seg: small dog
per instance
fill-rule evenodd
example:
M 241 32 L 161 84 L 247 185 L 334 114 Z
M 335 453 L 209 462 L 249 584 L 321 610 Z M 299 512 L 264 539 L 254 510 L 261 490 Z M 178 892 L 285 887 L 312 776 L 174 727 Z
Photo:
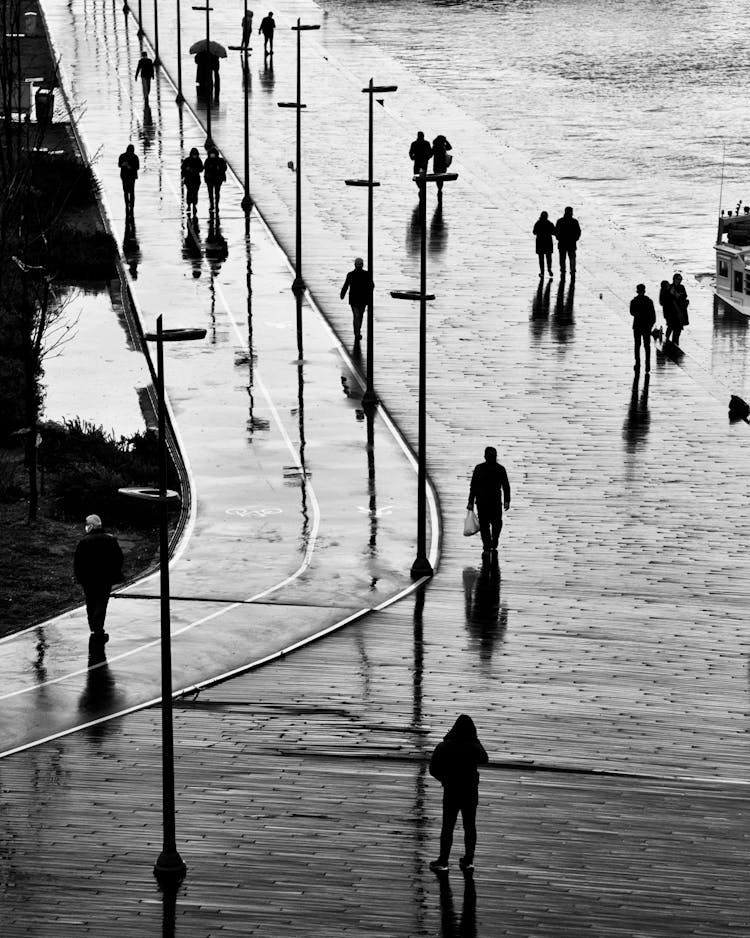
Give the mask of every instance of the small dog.
M 653 329 L 651 334 L 654 339 L 659 341 L 663 341 L 663 327 L 659 326 L 661 327 Z

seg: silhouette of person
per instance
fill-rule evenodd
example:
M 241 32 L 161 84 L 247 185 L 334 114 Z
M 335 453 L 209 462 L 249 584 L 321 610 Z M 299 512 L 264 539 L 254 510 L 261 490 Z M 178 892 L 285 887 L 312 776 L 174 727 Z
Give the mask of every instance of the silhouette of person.
M 354 262 L 354 269 L 348 272 L 340 293 L 340 299 L 344 299 L 348 290 L 349 294 L 349 303 L 352 311 L 353 321 L 353 330 L 355 342 L 359 342 L 362 338 L 361 331 L 364 313 L 369 304 L 369 274 L 364 268 L 363 259 L 358 257 Z
M 207 97 L 210 93 L 211 69 L 211 55 L 208 50 L 204 49 L 195 55 L 194 60 L 196 64 L 196 77 L 197 93 L 199 97 Z
M 471 481 L 467 510 L 473 510 L 475 501 L 483 546 L 483 557 L 497 552 L 499 538 L 503 523 L 503 508 L 509 511 L 511 495 L 509 480 L 504 466 L 497 462 L 497 450 L 489 445 L 484 451 L 485 461 L 474 468 Z
M 571 278 L 575 278 L 576 268 L 576 259 L 577 243 L 581 236 L 581 229 L 578 221 L 573 215 L 573 207 L 567 206 L 564 210 L 564 215 L 556 221 L 555 232 L 558 243 L 560 274 L 564 277 L 566 270 L 566 263 L 569 259 Z
M 259 28 L 258 33 L 263 35 L 264 39 L 264 55 L 273 55 L 273 37 L 276 26 L 273 14 L 270 10 L 268 14 L 262 19 Z
M 249 11 L 243 15 L 242 22 L 242 30 L 241 49 L 244 50 L 248 47 L 252 31 L 253 11 Z
M 650 372 L 651 332 L 655 325 L 656 315 L 653 301 L 645 293 L 645 284 L 639 283 L 636 287 L 636 295 L 630 302 L 630 314 L 633 319 L 632 325 L 634 338 L 634 356 L 635 360 L 634 371 L 640 371 L 640 347 L 642 342 L 644 348 L 646 372 Z
M 206 160 L 203 165 L 204 177 L 208 192 L 209 197 L 210 209 L 215 209 L 218 213 L 221 186 L 225 182 L 226 178 L 227 165 L 225 160 L 219 154 L 217 148 L 213 147 L 209 150 Z
M 479 740 L 474 722 L 467 714 L 461 714 L 443 740 L 435 749 L 430 760 L 429 771 L 443 785 L 442 824 L 440 838 L 440 853 L 438 859 L 429 864 L 431 870 L 438 873 L 447 872 L 455 825 L 460 812 L 463 820 L 465 851 L 458 864 L 462 870 L 469 871 L 474 870 L 474 856 L 476 844 L 476 812 L 478 804 L 479 775 L 477 767 L 488 763 L 488 756 Z
M 553 277 L 551 264 L 553 248 L 553 237 L 555 233 L 555 225 L 549 220 L 547 211 L 542 211 L 531 232 L 536 236 L 536 253 L 538 257 L 540 272 L 539 277 L 544 278 L 544 266 L 546 261 L 549 276 Z
M 136 81 L 140 75 L 142 84 L 144 99 L 148 100 L 150 92 L 150 88 L 154 75 L 154 62 L 151 60 L 146 51 L 143 51 L 137 65 L 135 76 Z
M 452 160 L 452 156 L 448 152 L 453 148 L 444 135 L 438 135 L 432 143 L 433 173 L 445 173 Z M 442 199 L 443 180 L 437 180 L 436 185 L 438 193 L 438 200 Z
M 123 554 L 117 540 L 114 536 L 104 531 L 101 519 L 97 514 L 90 514 L 85 521 L 85 534 L 76 547 L 74 558 L 74 577 L 81 585 L 84 591 L 88 621 L 91 633 L 102 643 L 106 643 L 109 637 L 104 628 L 107 607 L 112 585 L 122 579 Z
M 660 290 L 658 299 L 666 326 L 665 341 L 669 342 L 673 331 L 676 321 L 674 306 L 670 290 L 670 282 L 667 280 L 662 280 L 660 284 Z
M 424 137 L 424 133 L 419 131 L 415 140 L 411 143 L 409 151 L 409 156 L 413 161 L 413 170 L 414 176 L 427 171 L 427 166 L 432 154 L 432 146 Z
M 188 156 L 182 161 L 181 168 L 181 177 L 186 189 L 186 201 L 189 211 L 192 204 L 193 214 L 197 214 L 197 208 L 198 194 L 201 183 L 201 174 L 203 170 L 203 162 L 200 157 L 197 148 L 193 147 L 190 151 Z
M 126 148 L 126 151 L 119 156 L 118 161 L 125 202 L 126 215 L 132 215 L 134 210 L 134 189 L 135 181 L 138 176 L 140 166 L 140 162 L 133 144 L 129 144 Z
M 671 302 L 671 317 L 672 327 L 667 332 L 667 340 L 671 336 L 675 345 L 679 346 L 679 340 L 683 328 L 689 324 L 688 310 L 689 302 L 686 290 L 682 282 L 682 275 L 675 272 L 669 290 L 669 295 Z

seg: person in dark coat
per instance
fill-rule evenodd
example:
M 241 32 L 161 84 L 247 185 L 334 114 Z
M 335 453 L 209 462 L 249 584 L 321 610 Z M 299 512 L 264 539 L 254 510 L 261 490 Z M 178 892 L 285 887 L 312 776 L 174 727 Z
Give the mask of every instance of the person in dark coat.
M 459 860 L 460 869 L 469 872 L 474 869 L 474 856 L 476 844 L 476 812 L 478 804 L 479 775 L 477 767 L 488 763 L 488 756 L 478 738 L 476 729 L 471 717 L 461 713 L 452 728 L 434 750 L 430 761 L 429 772 L 443 785 L 442 825 L 440 839 L 440 854 L 437 860 L 430 863 L 430 869 L 439 873 L 447 871 L 456 820 L 461 812 L 464 830 L 465 853 Z
M 204 177 L 208 191 L 210 207 L 218 212 L 221 185 L 225 182 L 226 178 L 227 165 L 225 160 L 219 154 L 217 148 L 211 148 L 203 165 Z
M 555 234 L 557 239 L 560 265 L 560 275 L 564 276 L 566 269 L 566 261 L 569 259 L 571 278 L 575 278 L 576 268 L 576 259 L 577 243 L 581 236 L 581 229 L 578 221 L 573 215 L 573 207 L 567 206 L 564 210 L 564 215 L 556 221 Z
M 413 173 L 417 175 L 422 172 L 426 172 L 429 160 L 432 155 L 432 148 L 429 142 L 424 137 L 424 133 L 419 131 L 415 140 L 411 143 L 409 151 L 409 156 L 413 161 Z
M 132 216 L 134 208 L 134 189 L 135 181 L 138 176 L 140 165 L 139 159 L 135 151 L 134 145 L 130 144 L 126 147 L 126 151 L 119 156 L 118 161 L 125 202 L 126 216 Z
M 144 99 L 148 101 L 151 83 L 154 76 L 154 62 L 149 57 L 146 51 L 143 51 L 137 65 L 135 76 L 136 81 L 141 76 Z
M 452 157 L 448 152 L 453 148 L 444 135 L 438 135 L 432 143 L 433 172 L 438 173 L 445 173 L 452 161 Z M 442 199 L 443 182 L 437 179 L 436 183 L 438 194 L 438 199 Z
M 97 514 L 87 516 L 85 524 L 85 535 L 77 545 L 74 557 L 74 577 L 81 585 L 84 591 L 89 625 L 92 635 L 103 643 L 107 642 L 109 637 L 104 628 L 107 607 L 112 585 L 122 579 L 123 555 L 116 538 L 103 530 L 101 519 Z
M 243 51 L 248 48 L 252 32 L 253 11 L 249 11 L 243 14 L 242 21 L 242 31 L 241 48 Z
M 660 288 L 658 300 L 661 307 L 662 313 L 666 326 L 665 341 L 669 341 L 677 321 L 674 305 L 670 291 L 670 282 L 667 280 L 662 280 L 660 284 Z
M 552 275 L 552 270 L 551 263 L 553 248 L 553 237 L 555 233 L 555 225 L 549 220 L 547 211 L 542 211 L 539 218 L 534 225 L 532 232 L 536 238 L 536 253 L 538 257 L 540 272 L 539 276 L 543 279 L 545 260 L 550 278 Z
M 689 304 L 686 289 L 683 284 L 681 274 L 675 273 L 669 289 L 669 296 L 671 300 L 671 317 L 672 327 L 667 330 L 666 340 L 671 338 L 675 345 L 679 346 L 679 340 L 683 328 L 689 324 L 688 308 Z
M 206 48 L 196 54 L 194 58 L 196 66 L 196 78 L 197 92 L 198 96 L 203 98 L 210 96 L 211 68 L 211 54 Z
M 497 450 L 493 447 L 485 447 L 485 462 L 477 465 L 473 471 L 467 507 L 471 511 L 476 503 L 484 556 L 497 552 L 500 533 L 503 525 L 503 508 L 509 511 L 511 494 L 507 473 L 504 467 L 497 462 Z
M 640 347 L 642 342 L 645 353 L 645 369 L 648 374 L 650 370 L 651 333 L 655 325 L 656 315 L 653 302 L 645 293 L 645 285 L 641 283 L 636 285 L 636 295 L 630 302 L 630 314 L 633 318 L 634 350 L 635 363 L 634 370 L 640 371 Z
M 189 212 L 191 204 L 193 209 L 193 214 L 197 214 L 197 207 L 198 193 L 201 183 L 201 174 L 203 170 L 203 162 L 200 157 L 197 148 L 193 147 L 190 151 L 189 156 L 184 159 L 181 165 L 181 175 L 186 191 L 186 201 Z
M 268 15 L 262 19 L 259 28 L 258 33 L 263 35 L 264 39 L 264 56 L 273 55 L 273 37 L 276 26 L 273 14 L 270 10 Z
M 353 329 L 355 342 L 359 342 L 362 338 L 361 329 L 364 313 L 369 304 L 369 275 L 363 266 L 363 259 L 358 257 L 354 260 L 355 267 L 347 275 L 340 294 L 341 300 L 345 298 L 347 291 L 349 292 L 349 301 L 353 318 Z

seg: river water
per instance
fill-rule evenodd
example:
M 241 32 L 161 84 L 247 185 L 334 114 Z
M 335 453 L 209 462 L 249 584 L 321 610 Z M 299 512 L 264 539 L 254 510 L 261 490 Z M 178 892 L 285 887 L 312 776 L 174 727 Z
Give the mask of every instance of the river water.
M 750 28 L 750 5 L 728 0 L 366 0 L 320 0 L 320 5 L 351 28 L 377 44 L 545 172 L 565 182 L 567 191 L 621 225 L 685 272 L 699 277 L 714 272 L 713 245 L 724 163 L 723 206 L 730 209 L 750 193 L 745 177 L 749 51 L 742 39 Z

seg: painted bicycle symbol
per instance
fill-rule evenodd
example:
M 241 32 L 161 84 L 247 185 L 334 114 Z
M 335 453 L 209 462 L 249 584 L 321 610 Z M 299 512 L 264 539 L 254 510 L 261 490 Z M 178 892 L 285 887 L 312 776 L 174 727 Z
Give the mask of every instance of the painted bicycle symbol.
M 243 518 L 247 517 L 262 518 L 277 514 L 282 513 L 282 509 L 278 508 L 258 506 L 249 506 L 245 507 L 234 507 L 226 509 L 226 514 Z

